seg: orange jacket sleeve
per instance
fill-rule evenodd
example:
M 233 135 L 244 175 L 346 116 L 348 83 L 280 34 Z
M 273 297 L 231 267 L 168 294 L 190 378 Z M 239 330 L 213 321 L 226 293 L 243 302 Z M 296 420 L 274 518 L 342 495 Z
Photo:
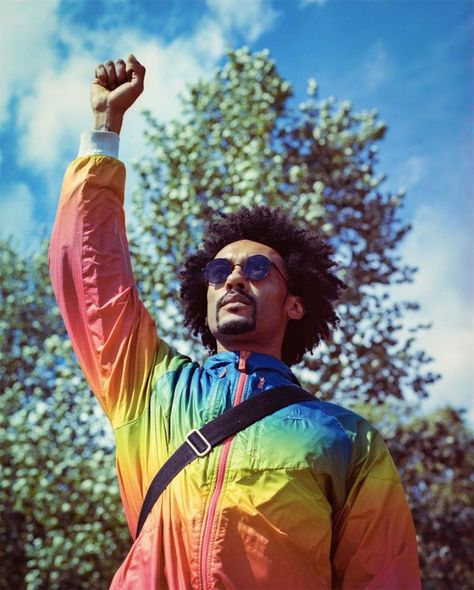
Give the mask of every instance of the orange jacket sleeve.
M 79 157 L 69 165 L 65 175 L 60 201 L 51 239 L 49 257 L 50 273 L 54 291 L 76 354 L 90 386 L 115 428 L 139 415 L 148 401 L 151 389 L 148 382 L 153 368 L 170 362 L 170 349 L 158 339 L 154 322 L 139 299 L 132 271 L 126 236 L 123 206 L 125 177 L 125 166 L 117 159 L 102 155 Z

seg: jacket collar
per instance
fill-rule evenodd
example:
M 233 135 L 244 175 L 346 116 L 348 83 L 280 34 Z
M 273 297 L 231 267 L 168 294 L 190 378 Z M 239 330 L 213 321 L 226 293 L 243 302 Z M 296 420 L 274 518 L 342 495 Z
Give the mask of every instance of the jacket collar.
M 273 356 L 265 354 L 251 352 L 246 361 L 245 372 L 249 375 L 264 371 L 269 371 L 279 373 L 283 378 L 299 384 L 298 380 L 288 366 Z M 240 355 L 240 350 L 233 352 L 222 352 L 209 357 L 204 364 L 204 368 L 211 373 L 221 373 L 225 368 L 229 369 L 231 366 L 234 370 L 238 370 Z

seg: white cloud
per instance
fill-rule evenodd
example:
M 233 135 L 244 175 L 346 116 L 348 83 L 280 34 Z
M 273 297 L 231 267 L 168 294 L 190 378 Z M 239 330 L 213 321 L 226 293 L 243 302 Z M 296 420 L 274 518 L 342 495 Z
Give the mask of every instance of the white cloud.
M 45 64 L 49 65 L 55 61 L 51 34 L 57 28 L 56 11 L 60 0 L 49 0 L 45 2 L 18 2 L 10 0 L 1 0 L 0 5 L 0 69 L 2 73 L 2 91 L 0 95 L 0 124 L 4 124 L 8 117 L 8 109 L 11 99 L 29 91 L 36 80 L 42 76 Z
M 412 188 L 419 184 L 425 177 L 427 172 L 427 161 L 425 156 L 416 155 L 411 157 L 403 163 L 398 172 L 392 175 L 397 178 L 397 182 L 402 186 L 406 188 Z
M 1 204 L 0 227 L 0 237 L 5 238 L 13 235 L 23 246 L 29 244 L 32 236 L 36 234 L 34 220 L 34 198 L 29 188 L 24 183 L 18 183 L 11 186 L 6 197 L 2 198 Z
M 472 355 L 474 348 L 474 321 L 472 305 L 472 296 L 464 284 L 467 272 L 472 274 L 472 252 L 469 237 L 459 231 L 449 211 L 445 211 L 424 204 L 417 210 L 413 223 L 414 228 L 401 250 L 406 263 L 420 267 L 413 285 L 404 285 L 393 289 L 394 294 L 401 298 L 418 301 L 423 308 L 417 315 L 417 320 L 434 323 L 432 329 L 420 334 L 418 340 L 420 347 L 428 352 L 434 359 L 433 370 L 441 374 L 443 378 L 430 388 L 431 396 L 424 404 L 425 410 L 448 404 L 470 408 L 470 419 L 474 424 L 474 408 L 473 404 L 474 378 Z
M 186 85 L 202 77 L 210 74 L 225 51 L 225 46 L 216 33 L 213 42 L 203 39 L 203 31 L 199 28 L 192 38 L 175 40 L 169 45 L 159 45 L 152 42 L 144 43 L 137 40 L 134 46 L 141 61 L 147 68 L 145 92 L 140 99 L 140 107 L 149 109 L 162 120 L 168 120 L 179 114 L 179 102 L 176 98 L 185 91 Z M 208 43 L 212 43 L 212 53 L 208 49 Z
M 225 32 L 217 21 L 211 18 L 206 17 L 202 19 L 199 27 L 195 32 L 192 38 L 184 43 L 188 50 L 194 54 L 201 55 L 208 67 L 212 63 L 213 66 L 222 56 L 225 52 L 228 45 L 228 41 L 225 37 Z
M 253 42 L 265 31 L 269 29 L 278 15 L 267 0 L 207 0 L 207 4 L 210 10 L 222 25 L 226 31 L 236 31 L 242 34 L 248 42 Z
M 36 81 L 31 93 L 20 99 L 18 111 L 18 126 L 20 133 L 20 162 L 25 165 L 31 165 L 39 169 L 44 170 L 53 165 L 64 157 L 64 147 L 76 141 L 80 132 L 90 126 L 88 87 L 92 77 L 90 64 L 94 63 L 92 55 L 73 56 L 67 64 L 59 69 L 49 66 L 42 69 L 41 76 Z
M 385 48 L 382 42 L 378 41 L 372 48 L 369 55 L 366 59 L 363 65 L 365 84 L 369 91 L 373 91 L 377 90 L 389 80 L 392 75 L 393 66 Z

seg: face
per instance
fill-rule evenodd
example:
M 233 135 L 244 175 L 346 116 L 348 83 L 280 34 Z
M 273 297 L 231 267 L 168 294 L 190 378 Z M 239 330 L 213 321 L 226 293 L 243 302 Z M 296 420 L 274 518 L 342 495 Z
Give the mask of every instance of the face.
M 249 240 L 241 240 L 227 245 L 214 257 L 228 259 L 234 267 L 231 273 L 224 282 L 217 284 L 209 284 L 207 294 L 207 313 L 209 329 L 216 339 L 218 352 L 225 350 L 248 350 L 267 353 L 281 359 L 281 347 L 287 323 L 291 319 L 300 319 L 304 314 L 301 298 L 291 295 L 288 291 L 286 279 L 287 275 L 284 261 L 276 251 L 268 246 Z M 243 266 L 249 257 L 257 254 L 264 255 L 278 268 L 279 272 L 272 266 L 270 272 L 264 279 L 252 281 L 246 278 L 243 271 Z

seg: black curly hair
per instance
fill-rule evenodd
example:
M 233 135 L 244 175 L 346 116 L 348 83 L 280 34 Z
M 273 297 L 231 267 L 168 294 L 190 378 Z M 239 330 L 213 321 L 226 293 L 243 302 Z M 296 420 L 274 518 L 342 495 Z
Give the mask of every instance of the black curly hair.
M 236 241 L 247 239 L 269 246 L 279 253 L 286 265 L 289 278 L 288 286 L 290 293 L 302 297 L 305 309 L 304 320 L 289 320 L 282 346 L 282 360 L 289 366 L 300 362 L 304 354 L 318 345 L 321 340 L 329 337 L 331 328 L 336 326 L 339 320 L 333 308 L 333 303 L 338 297 L 344 285 L 331 270 L 336 266 L 332 247 L 310 230 L 301 228 L 280 209 L 274 209 L 264 206 L 250 206 L 230 214 L 220 214 L 220 218 L 209 223 L 205 231 L 202 248 L 188 258 L 181 273 L 181 302 L 186 326 L 190 328 L 195 336 L 200 336 L 204 346 L 212 352 L 216 352 L 216 342 L 207 325 L 207 283 L 201 270 L 225 246 Z

